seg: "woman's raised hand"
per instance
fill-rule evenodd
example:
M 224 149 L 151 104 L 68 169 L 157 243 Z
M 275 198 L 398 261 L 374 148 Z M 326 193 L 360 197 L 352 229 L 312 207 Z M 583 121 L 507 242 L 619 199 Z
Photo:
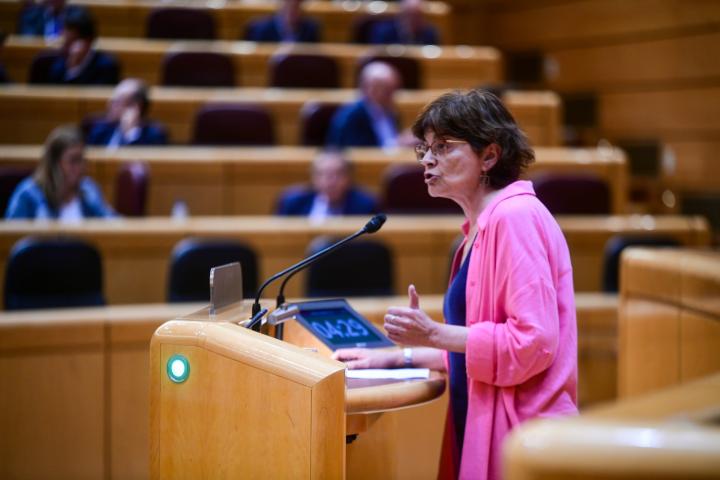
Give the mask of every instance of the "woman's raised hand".
M 435 347 L 434 336 L 438 329 L 438 324 L 429 317 L 419 306 L 419 298 L 415 286 L 411 284 L 408 289 L 409 303 L 409 307 L 390 307 L 387 312 L 384 318 L 385 322 L 384 326 L 389 338 L 394 342 L 406 345 L 417 346 L 424 346 Z

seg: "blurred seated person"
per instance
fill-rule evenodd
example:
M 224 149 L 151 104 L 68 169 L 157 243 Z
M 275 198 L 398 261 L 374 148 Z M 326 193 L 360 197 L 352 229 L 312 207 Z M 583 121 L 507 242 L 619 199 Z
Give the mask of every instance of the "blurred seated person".
M 61 35 L 63 31 L 65 8 L 65 0 L 43 0 L 39 2 L 32 2 L 21 11 L 18 21 L 18 25 L 17 32 L 21 35 L 43 36 L 48 40 L 57 38 Z
M 262 42 L 298 42 L 315 43 L 320 41 L 320 27 L 316 21 L 302 16 L 301 6 L 302 0 L 282 0 L 281 7 L 275 15 L 254 21 L 247 26 L 244 39 L 249 41 Z
M 110 147 L 115 147 L 131 145 L 167 145 L 167 135 L 164 127 L 157 123 L 148 121 L 146 116 L 150 105 L 147 86 L 141 79 L 130 78 L 122 81 L 118 84 L 108 102 L 106 116 L 92 125 L 88 133 L 87 140 L 87 145 L 104 145 Z
M 311 169 L 311 187 L 291 187 L 282 194 L 277 206 L 276 213 L 280 215 L 298 215 L 307 216 L 312 220 L 321 221 L 332 215 L 354 215 L 376 213 L 378 209 L 377 201 L 372 195 L 354 186 L 352 176 L 352 164 L 340 151 L 328 150 L 322 152 L 314 159 Z
M 326 144 L 334 148 L 357 147 L 382 147 L 387 148 L 394 147 L 399 144 L 398 120 L 395 108 L 394 94 L 400 85 L 400 77 L 392 66 L 383 62 L 371 62 L 364 67 L 360 74 L 359 85 L 361 95 L 360 99 L 339 109 L 333 117 L 329 128 Z
M 62 56 L 56 60 L 50 68 L 49 77 L 49 83 L 70 84 L 115 85 L 119 79 L 119 66 L 112 56 L 94 49 L 93 44 L 96 37 L 96 30 L 94 21 L 89 12 L 84 7 L 72 6 L 67 8 L 65 13 L 62 52 Z
M 425 20 L 422 10 L 422 0 L 403 0 L 398 13 L 394 18 L 376 23 L 370 30 L 369 37 L 370 43 L 375 44 L 410 44 L 419 45 L 430 44 L 435 45 L 439 44 L 438 34 L 435 28 Z
M 56 219 L 62 221 L 75 221 L 89 217 L 110 217 L 115 215 L 114 211 L 107 205 L 97 184 L 86 176 L 86 161 L 84 155 L 84 147 L 80 131 L 75 126 L 61 126 L 52 131 L 46 141 L 42 158 L 33 175 L 20 182 L 11 196 L 5 215 L 5 219 Z

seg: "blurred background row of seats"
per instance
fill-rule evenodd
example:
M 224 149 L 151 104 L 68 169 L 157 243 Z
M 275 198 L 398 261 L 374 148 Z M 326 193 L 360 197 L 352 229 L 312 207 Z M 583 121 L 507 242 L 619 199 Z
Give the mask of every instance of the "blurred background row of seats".
M 231 87 L 240 86 L 238 67 L 228 54 L 209 51 L 172 51 L 165 54 L 160 66 L 159 85 L 177 87 Z M 297 54 L 280 52 L 270 57 L 268 64 L 268 87 L 291 88 L 331 89 L 341 87 L 340 70 L 337 60 L 332 56 L 320 54 Z M 364 66 L 374 61 L 382 61 L 390 64 L 396 68 L 402 79 L 402 88 L 413 90 L 420 88 L 422 76 L 421 65 L 416 59 L 404 56 L 376 55 L 365 55 L 357 60 L 355 79 Z M 28 84 L 54 84 L 49 71 L 52 66 L 62 54 L 59 50 L 44 50 L 35 55 L 30 65 L 28 77 Z M 115 84 L 121 76 L 117 71 L 115 81 L 109 84 Z
M 535 190 L 538 196 L 553 214 L 566 214 L 585 215 L 589 214 L 606 215 L 611 213 L 611 203 L 610 190 L 606 181 L 590 174 L 554 174 L 546 173 L 533 177 Z M 459 207 L 453 202 L 446 199 L 430 197 L 424 184 L 423 169 L 417 165 L 394 165 L 387 168 L 383 177 L 380 192 L 382 210 L 387 213 L 419 215 L 430 214 L 461 214 Z M 150 169 L 146 163 L 138 161 L 124 163 L 117 172 L 114 190 L 115 194 L 114 208 L 120 215 L 133 217 L 144 216 L 151 183 Z M 11 194 L 22 179 L 31 174 L 33 170 L 20 167 L 0 167 L 0 210 L 5 211 Z M 216 130 L 209 128 L 209 135 L 224 131 L 221 127 Z
M 67 236 L 58 238 L 24 237 L 13 246 L 6 266 L 4 286 L 4 305 L 6 310 L 92 306 L 104 305 L 102 259 L 97 249 L 87 242 Z M 363 240 L 354 242 L 320 259 L 309 267 L 304 293 L 308 297 L 359 297 L 394 295 L 392 253 L 381 241 Z M 213 239 L 185 238 L 173 248 L 169 264 L 167 302 L 208 302 L 210 297 L 209 274 L 212 267 L 239 261 L 242 268 L 243 293 L 245 298 L 253 298 L 259 285 L 259 269 L 257 256 L 253 249 L 240 241 Z M 603 292 L 617 292 L 619 285 L 619 267 L 622 250 L 630 246 L 676 247 L 680 244 L 672 238 L 651 235 L 642 237 L 632 236 L 614 236 L 606 243 L 603 273 Z M 336 240 L 329 237 L 318 237 L 308 246 L 307 253 L 308 257 L 330 245 Z M 448 273 L 454 251 L 453 247 L 448 258 Z
M 88 7 L 95 16 L 101 19 L 100 35 L 106 36 L 143 37 L 153 39 L 171 39 L 204 40 L 224 39 L 258 41 L 271 41 L 256 30 L 277 10 L 278 2 L 236 2 L 221 8 L 181 3 L 166 5 L 161 2 L 126 3 L 116 2 L 96 2 L 80 0 L 72 3 Z M 390 42 L 391 38 L 378 34 L 378 29 L 386 24 L 407 16 L 407 12 L 418 6 L 405 6 L 398 2 L 359 2 L 342 4 L 341 2 L 305 1 L 302 18 L 312 21 L 313 35 L 302 37 L 301 42 L 345 42 L 363 44 Z M 445 3 L 438 2 L 425 2 L 419 9 L 426 29 L 430 27 L 432 34 L 423 36 L 424 43 L 440 43 L 448 34 L 446 26 L 450 11 Z M 2 5 L 8 32 L 16 31 L 15 26 L 22 25 L 21 19 L 32 6 L 32 2 L 24 2 L 30 6 L 23 6 L 21 2 Z M 115 17 L 116 24 L 103 25 L 102 19 Z M 129 19 L 127 13 L 130 8 L 136 18 Z M 288 9 L 298 8 L 292 4 Z M 18 29 L 17 33 L 28 33 Z M 414 10 L 411 15 L 419 15 Z
M 98 251 L 89 243 L 69 237 L 52 238 L 26 237 L 17 242 L 12 249 L 5 271 L 4 305 L 6 310 L 57 308 L 104 305 L 102 260 Z M 238 241 L 187 238 L 179 242 L 171 252 L 167 298 L 167 302 L 208 302 L 210 298 L 209 274 L 212 267 L 239 262 L 242 268 L 243 293 L 245 298 L 253 298 L 258 287 L 259 273 L 257 256 L 251 248 Z M 304 294 L 309 297 L 362 296 L 385 296 L 393 294 L 392 258 L 389 249 L 381 243 L 373 241 L 358 241 L 321 259 L 309 267 Z M 334 240 L 327 237 L 319 237 L 308 247 L 308 256 L 330 245 Z

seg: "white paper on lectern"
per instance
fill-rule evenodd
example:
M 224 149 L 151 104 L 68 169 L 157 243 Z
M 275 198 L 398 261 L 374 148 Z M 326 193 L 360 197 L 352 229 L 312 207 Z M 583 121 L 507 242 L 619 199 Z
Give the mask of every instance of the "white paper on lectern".
M 369 379 L 402 379 L 425 378 L 429 378 L 429 374 L 430 370 L 426 368 L 403 368 L 399 369 L 368 369 L 346 370 L 346 378 Z

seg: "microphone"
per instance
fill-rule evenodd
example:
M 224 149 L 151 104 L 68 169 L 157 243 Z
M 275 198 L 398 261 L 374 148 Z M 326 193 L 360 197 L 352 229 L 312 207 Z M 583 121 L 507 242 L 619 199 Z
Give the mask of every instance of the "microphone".
M 369 234 L 377 232 L 385 222 L 387 218 L 385 214 L 378 214 L 368 221 L 364 227 L 351 235 L 329 246 L 276 274 L 271 277 L 262 284 L 256 295 L 255 301 L 252 307 L 252 314 L 253 318 L 260 312 L 261 308 L 259 300 L 263 291 L 269 284 L 282 277 L 288 275 L 285 279 L 280 288 L 276 301 L 276 306 L 282 305 L 285 301 L 283 292 L 288 280 L 296 273 L 307 267 L 318 259 L 349 242 L 361 235 L 368 233 Z M 256 331 L 260 329 L 259 321 L 251 327 Z

